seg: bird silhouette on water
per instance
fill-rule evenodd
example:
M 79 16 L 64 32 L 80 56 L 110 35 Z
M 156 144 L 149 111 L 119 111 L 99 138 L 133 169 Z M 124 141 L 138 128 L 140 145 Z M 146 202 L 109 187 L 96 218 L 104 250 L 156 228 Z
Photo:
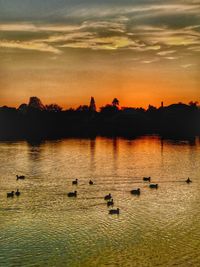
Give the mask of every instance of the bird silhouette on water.
M 77 191 L 73 191 L 75 192 L 70 192 L 68 193 L 68 197 L 77 197 Z
M 14 197 L 14 191 L 10 191 L 12 192 L 7 193 L 7 198 L 12 197 Z
M 114 214 L 119 214 L 120 212 L 119 208 L 115 209 L 113 209 L 109 210 L 109 214 L 113 215 Z
M 191 178 L 187 177 L 189 178 L 186 180 L 186 183 L 191 183 L 193 181 L 189 179 Z
M 107 204 L 108 207 L 111 206 L 115 205 L 114 204 L 114 203 L 113 199 L 112 199 L 108 201 Z
M 148 186 L 152 189 L 155 189 L 153 188 L 157 189 L 158 188 L 158 184 L 151 184 Z
M 136 189 L 131 190 L 131 194 L 136 195 L 140 195 L 140 188 Z
M 19 180 L 24 180 L 25 178 L 25 176 L 24 175 L 18 176 L 20 175 L 16 175 L 16 179 Z
M 16 196 L 20 196 L 21 192 L 20 194 L 19 189 L 17 189 L 17 191 L 15 193 Z
M 149 181 L 150 182 L 151 181 L 151 177 L 143 177 L 143 181 Z
M 78 179 L 74 179 L 76 180 L 72 181 L 72 185 L 77 185 L 78 183 Z
M 104 197 L 104 200 L 110 200 L 112 197 L 110 192 L 109 194 Z

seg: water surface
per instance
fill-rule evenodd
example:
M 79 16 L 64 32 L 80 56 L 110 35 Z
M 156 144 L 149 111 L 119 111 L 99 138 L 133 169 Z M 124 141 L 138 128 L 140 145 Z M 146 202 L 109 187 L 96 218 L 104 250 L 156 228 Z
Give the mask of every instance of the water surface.
M 186 266 L 200 266 L 200 152 L 200 143 L 199 139 L 191 141 L 163 141 L 154 136 L 140 138 L 133 140 L 97 138 L 93 140 L 87 139 L 70 139 L 55 141 L 48 141 L 38 144 L 32 144 L 25 142 L 0 142 L 0 267 L 32 266 L 68 267 L 79 266 L 93 267 L 98 266 Z M 120 208 L 120 215 L 112 216 L 108 214 L 108 209 L 103 198 L 109 192 L 113 195 L 116 208 Z M 142 181 L 142 176 L 151 176 L 153 181 L 159 184 L 159 190 L 150 190 L 148 184 Z M 22 196 L 7 200 L 6 193 L 19 188 Z M 141 187 L 141 195 L 137 197 L 130 194 L 130 189 Z M 67 198 L 67 192 L 78 190 L 78 199 Z M 16 181 L 15 174 L 23 174 L 27 177 L 24 181 Z M 79 186 L 72 186 L 72 182 L 75 178 L 79 178 Z M 192 179 L 192 183 L 188 185 L 184 181 L 188 176 Z M 91 178 L 95 184 L 91 187 L 88 183 Z

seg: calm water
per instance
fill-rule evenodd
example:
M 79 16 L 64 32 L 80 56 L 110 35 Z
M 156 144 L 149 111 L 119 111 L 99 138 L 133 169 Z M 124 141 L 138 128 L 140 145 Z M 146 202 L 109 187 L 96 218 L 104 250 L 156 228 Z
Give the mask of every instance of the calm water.
M 145 137 L 133 140 L 97 138 L 96 140 L 71 139 L 59 141 L 50 141 L 39 144 L 32 145 L 25 142 L 0 142 L 0 267 L 47 266 L 65 267 L 82 266 L 90 267 L 101 266 L 165 266 L 200 266 L 200 140 L 191 143 L 187 142 L 173 142 L 167 141 L 161 142 L 158 137 Z M 121 215 L 108 215 L 108 209 L 103 198 L 109 191 L 114 196 L 115 207 L 120 207 Z M 142 181 L 142 176 L 152 176 L 154 182 L 159 182 L 159 190 L 152 190 L 148 188 L 148 184 Z M 6 192 L 18 189 L 22 192 L 20 198 L 7 199 Z M 78 199 L 71 199 L 67 197 L 67 191 L 78 190 Z M 130 189 L 141 187 L 141 195 L 137 197 L 130 194 Z M 16 181 L 15 174 L 24 174 L 28 177 L 23 181 Z M 71 181 L 77 177 L 81 183 L 76 187 L 71 185 Z M 193 182 L 189 185 L 183 182 L 189 175 Z M 88 185 L 89 178 L 96 183 L 92 186 Z

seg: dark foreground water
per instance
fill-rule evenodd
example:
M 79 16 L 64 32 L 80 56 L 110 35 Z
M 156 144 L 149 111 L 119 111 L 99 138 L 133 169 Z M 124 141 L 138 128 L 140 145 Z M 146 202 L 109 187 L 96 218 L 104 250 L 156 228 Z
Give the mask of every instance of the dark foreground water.
M 101 266 L 162 266 L 166 267 L 171 266 L 200 266 L 200 142 L 198 138 L 193 142 L 182 141 L 178 142 L 166 141 L 162 142 L 158 137 L 145 137 L 133 140 L 97 138 L 96 140 L 72 139 L 57 141 L 50 141 L 39 144 L 32 145 L 25 142 L 14 142 L 0 143 L 0 267 L 47 266 L 65 267 L 82 266 L 90 267 Z M 109 192 L 113 194 L 115 206 L 120 208 L 121 215 L 108 215 L 108 209 L 102 196 Z M 158 190 L 149 189 L 148 184 L 142 181 L 142 176 L 152 176 L 153 181 L 159 183 Z M 7 199 L 6 193 L 19 188 L 22 193 L 19 198 Z M 78 199 L 71 199 L 67 197 L 67 191 L 78 190 Z M 130 189 L 141 187 L 141 195 L 137 197 L 130 194 Z M 23 181 L 16 181 L 15 174 L 24 174 L 28 177 Z M 78 186 L 72 186 L 71 182 L 74 178 L 78 178 L 80 182 Z M 183 181 L 189 176 L 192 180 L 192 184 L 187 184 Z M 88 185 L 89 178 L 96 183 L 92 186 Z

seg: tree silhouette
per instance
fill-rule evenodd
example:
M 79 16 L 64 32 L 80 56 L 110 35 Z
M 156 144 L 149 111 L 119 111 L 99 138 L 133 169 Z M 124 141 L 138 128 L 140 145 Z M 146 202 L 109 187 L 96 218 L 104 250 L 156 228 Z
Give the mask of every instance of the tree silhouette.
M 28 107 L 33 109 L 40 110 L 45 110 L 45 106 L 42 104 L 41 100 L 37 97 L 30 97 Z
M 188 104 L 180 103 L 173 104 L 160 108 L 149 105 L 148 109 L 125 107 L 119 109 L 119 100 L 114 97 L 112 104 L 108 104 L 100 108 L 100 111 L 97 112 L 94 98 L 91 96 L 90 105 L 82 105 L 75 109 L 62 110 L 60 106 L 56 104 L 52 104 L 44 106 L 39 98 L 35 97 L 31 97 L 28 105 L 24 104 L 20 105 L 18 109 L 5 106 L 0 108 L 0 140 L 26 139 L 27 140 L 54 139 L 68 137 L 93 137 L 98 135 L 109 136 L 119 136 L 132 137 L 145 134 L 158 134 L 164 137 L 171 137 L 175 138 L 180 136 L 193 137 L 200 134 L 200 108 L 197 103 L 192 101 Z
M 62 107 L 58 106 L 60 105 L 54 104 L 50 104 L 45 106 L 46 111 L 53 112 L 61 112 L 62 111 Z
M 95 102 L 94 97 L 91 97 L 89 108 L 90 111 L 95 112 L 96 112 L 96 106 Z
M 189 104 L 191 107 L 196 108 L 197 108 L 198 104 L 198 101 L 193 101 L 195 102 L 191 101 L 190 100 Z
M 118 107 L 119 105 L 119 100 L 116 98 L 114 98 L 112 102 L 112 104 L 114 107 Z
M 76 110 L 76 111 L 87 112 L 89 111 L 89 106 L 87 105 L 80 105 Z

